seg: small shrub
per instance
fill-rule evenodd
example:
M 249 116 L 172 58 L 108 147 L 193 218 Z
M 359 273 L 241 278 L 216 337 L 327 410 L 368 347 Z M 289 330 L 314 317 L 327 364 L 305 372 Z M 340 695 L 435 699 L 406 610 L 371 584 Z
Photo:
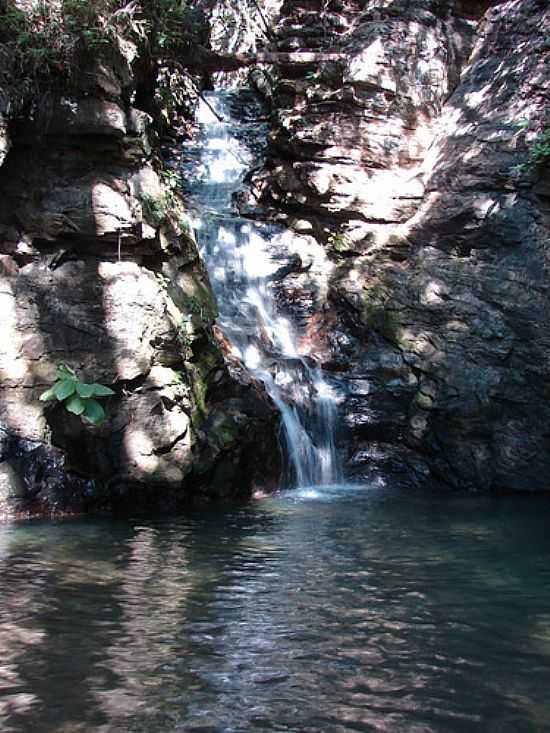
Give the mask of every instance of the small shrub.
M 550 128 L 545 128 L 538 136 L 530 148 L 529 153 L 528 165 L 533 166 L 539 166 L 550 160 Z
M 192 229 L 189 221 L 182 211 L 180 192 L 183 185 L 183 180 L 181 174 L 171 169 L 166 169 L 159 172 L 160 178 L 164 185 L 164 191 L 156 197 L 146 193 L 139 194 L 144 216 L 156 227 L 169 220 L 178 228 L 180 234 L 192 237 Z
M 152 196 L 148 194 L 141 194 L 140 199 L 143 211 L 147 219 L 151 221 L 155 226 L 159 226 L 167 217 L 170 207 L 170 201 L 168 198 L 168 192 L 158 197 Z
M 160 177 L 166 187 L 171 191 L 175 191 L 181 188 L 183 184 L 182 174 L 172 168 L 168 168 L 160 171 Z
M 163 274 L 159 272 L 160 273 L 155 273 L 155 276 L 160 289 L 164 291 L 168 291 L 169 282 L 168 278 Z
M 332 233 L 328 239 L 328 244 L 335 252 L 340 253 L 345 253 L 351 250 L 353 242 L 349 235 L 343 232 L 336 233 Z
M 308 71 L 304 76 L 304 80 L 314 83 L 319 82 L 321 78 L 321 73 L 318 71 Z
M 55 382 L 50 388 L 40 395 L 40 400 L 45 402 L 55 400 L 62 403 L 67 411 L 83 418 L 98 427 L 105 421 L 106 413 L 102 405 L 98 402 L 98 398 L 103 398 L 116 394 L 113 390 L 99 383 L 84 383 L 78 379 L 74 370 L 62 363 L 58 368 Z
M 526 162 L 515 167 L 518 172 L 522 172 L 539 167 L 550 161 L 550 127 L 546 127 L 539 132 L 535 140 L 530 146 L 528 150 L 528 158 Z M 522 129 L 529 129 L 529 120 L 522 120 L 516 125 Z

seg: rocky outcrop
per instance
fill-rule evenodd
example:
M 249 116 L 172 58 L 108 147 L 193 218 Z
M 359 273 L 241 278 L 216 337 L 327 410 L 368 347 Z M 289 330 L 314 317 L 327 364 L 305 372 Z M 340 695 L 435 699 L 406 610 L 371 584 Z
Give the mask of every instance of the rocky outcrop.
M 276 123 L 272 138 L 272 148 L 277 157 L 270 172 L 268 196 L 280 207 L 307 213 L 325 219 L 326 234 L 332 233 L 338 220 L 354 221 L 354 238 L 364 238 L 369 228 L 363 224 L 394 223 L 407 220 L 415 211 L 424 194 L 419 168 L 431 139 L 433 122 L 457 80 L 471 48 L 474 24 L 451 13 L 448 3 L 331 3 L 307 2 L 285 3 L 279 33 L 281 50 L 338 50 L 337 60 L 318 64 L 314 61 L 305 77 L 294 64 L 280 67 L 281 74 L 276 87 Z
M 380 0 L 324 3 L 302 0 L 284 4 L 277 50 L 346 52 L 347 61 L 314 66 L 304 81 L 293 66 L 282 67 L 273 93 L 277 106 L 269 166 L 253 175 L 248 211 L 275 213 L 301 233 L 313 234 L 334 264 L 328 283 L 315 290 L 309 273 L 291 273 L 281 285 L 289 307 L 300 299 L 287 296 L 307 289 L 310 308 L 302 313 L 325 367 L 334 371 L 346 396 L 341 413 L 353 445 L 348 464 L 350 474 L 365 477 L 378 468 L 408 475 L 413 483 L 437 479 L 452 487 L 493 490 L 550 490 L 548 325 L 550 305 L 547 273 L 550 218 L 548 164 L 536 164 L 528 152 L 548 125 L 550 10 L 539 0 L 508 0 L 499 3 Z
M 46 95 L 33 114 L 0 127 L 0 149 L 7 153 L 0 171 L 0 381 L 0 516 L 107 510 L 125 512 L 178 509 L 190 500 L 249 495 L 254 488 L 266 488 L 278 476 L 277 415 L 263 388 L 226 361 L 213 327 L 217 307 L 187 217 L 169 174 L 163 177 L 153 165 L 155 138 L 151 117 L 129 104 L 133 82 L 127 63 L 119 66 L 98 62 L 93 74 L 85 73 L 86 89 Z M 104 402 L 108 420 L 98 427 L 67 411 L 61 402 L 43 403 L 38 397 L 55 379 L 57 366 L 63 363 L 74 369 L 82 382 L 107 384 L 115 393 Z

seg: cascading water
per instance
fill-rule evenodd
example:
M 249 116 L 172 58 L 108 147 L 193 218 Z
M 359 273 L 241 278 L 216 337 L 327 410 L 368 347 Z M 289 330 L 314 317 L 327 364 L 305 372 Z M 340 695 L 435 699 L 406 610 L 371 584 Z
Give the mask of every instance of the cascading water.
M 191 181 L 191 203 L 198 213 L 194 223 L 201 253 L 207 265 L 218 302 L 220 326 L 232 345 L 234 352 L 263 383 L 280 411 L 291 472 L 289 482 L 299 487 L 335 484 L 341 479 L 335 440 L 336 402 L 334 392 L 309 354 L 301 352 L 296 330 L 288 319 L 276 311 L 272 277 L 281 266 L 281 258 L 289 254 L 276 245 L 281 234 L 275 227 L 260 224 L 238 216 L 233 205 L 233 195 L 242 188 L 244 176 L 253 165 L 266 130 L 258 118 L 259 106 L 246 91 L 226 90 L 208 93 L 205 101 L 201 101 L 197 114 L 200 132 L 188 149 L 191 165 L 185 176 Z

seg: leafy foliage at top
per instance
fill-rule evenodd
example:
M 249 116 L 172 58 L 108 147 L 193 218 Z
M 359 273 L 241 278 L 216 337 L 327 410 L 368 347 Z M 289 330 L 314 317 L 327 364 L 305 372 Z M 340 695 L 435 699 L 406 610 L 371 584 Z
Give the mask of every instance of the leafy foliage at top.
M 0 0 L 0 45 L 9 59 L 12 77 L 17 80 L 31 80 L 42 87 L 46 76 L 50 81 L 66 81 L 78 66 L 82 55 L 91 53 L 95 55 L 132 44 L 137 50 L 136 58 L 160 59 L 164 56 L 176 56 L 199 32 L 202 16 L 192 0 L 90 0 L 35 0 L 28 2 L 13 0 Z

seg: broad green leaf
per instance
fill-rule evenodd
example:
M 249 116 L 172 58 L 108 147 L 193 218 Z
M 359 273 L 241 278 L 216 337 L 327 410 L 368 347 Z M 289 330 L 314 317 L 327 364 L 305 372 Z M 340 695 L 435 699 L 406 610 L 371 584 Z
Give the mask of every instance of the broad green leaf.
M 101 384 L 95 383 L 92 386 L 94 391 L 93 392 L 93 396 L 101 397 L 105 397 L 110 396 L 116 394 L 113 390 Z
M 56 398 L 60 401 L 64 400 L 75 392 L 76 388 L 76 382 L 72 379 L 64 379 L 55 383 L 52 388 Z
M 56 397 L 53 387 L 44 392 L 39 396 L 40 401 L 47 401 L 55 399 Z
M 76 390 L 79 396 L 86 399 L 92 397 L 95 393 L 95 384 L 80 383 L 79 381 L 76 385 Z
M 76 415 L 81 415 L 85 410 L 86 406 L 86 402 L 79 397 L 79 396 L 75 394 L 68 399 L 65 403 L 65 408 L 70 412 Z
M 57 380 L 70 379 L 76 379 L 76 372 L 71 368 L 64 364 L 60 364 L 57 369 Z
M 103 408 L 100 403 L 93 399 L 91 399 L 86 402 L 85 410 L 83 414 L 90 422 L 97 426 L 101 425 L 105 419 L 105 412 Z

